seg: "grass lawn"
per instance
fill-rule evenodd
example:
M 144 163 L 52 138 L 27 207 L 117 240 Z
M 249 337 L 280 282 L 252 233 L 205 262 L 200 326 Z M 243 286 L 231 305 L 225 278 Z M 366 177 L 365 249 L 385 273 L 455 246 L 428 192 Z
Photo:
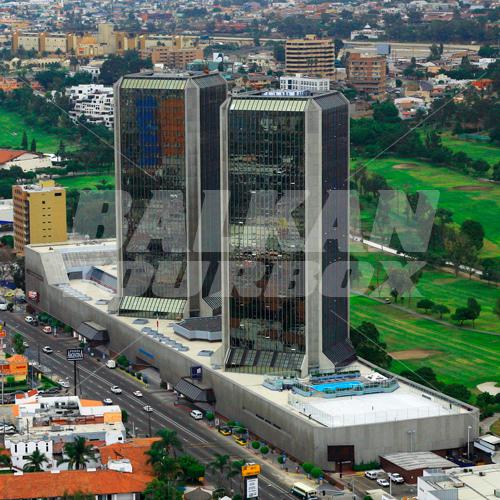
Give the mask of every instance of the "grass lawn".
M 443 145 L 449 148 L 454 152 L 463 151 L 471 158 L 474 160 L 482 159 L 488 162 L 492 165 L 500 161 L 500 147 L 491 143 L 472 140 L 461 139 L 448 132 L 441 133 L 441 136 Z
M 35 129 L 27 125 L 24 121 L 22 114 L 8 111 L 0 109 L 0 148 L 20 148 L 23 134 L 23 131 L 26 131 L 28 138 L 28 148 L 33 138 L 36 140 L 38 151 L 46 153 L 54 153 L 58 150 L 61 138 L 55 133 L 48 133 L 44 130 L 39 128 Z M 64 141 L 68 149 L 71 149 L 71 145 L 65 139 Z
M 500 436 L 500 419 L 497 419 L 491 427 L 490 429 L 495 435 Z
M 435 167 L 428 163 L 405 158 L 382 158 L 372 161 L 360 159 L 352 162 L 353 166 L 358 162 L 366 164 L 369 171 L 378 173 L 384 177 L 394 189 L 409 191 L 423 190 L 427 189 L 440 191 L 439 207 L 450 209 L 454 214 L 454 221 L 459 224 L 469 218 L 476 220 L 483 225 L 486 235 L 484 247 L 481 252 L 480 257 L 497 257 L 499 253 L 500 239 L 500 186 L 482 182 L 444 167 Z M 412 168 L 399 169 L 395 167 L 396 165 L 412 163 Z
M 429 268 L 423 270 L 422 276 L 412 294 L 411 304 L 405 299 L 402 305 L 420 313 L 424 312 L 416 308 L 417 303 L 422 297 L 446 305 L 453 313 L 455 308 L 466 306 L 468 297 L 474 297 L 482 307 L 480 316 L 475 322 L 475 329 L 494 332 L 498 331 L 498 317 L 492 312 L 496 299 L 500 293 L 500 289 L 494 286 L 489 286 L 484 282 L 472 280 L 449 273 Z M 379 261 L 402 261 L 401 258 L 380 252 L 367 252 L 365 247 L 358 243 L 351 243 L 351 252 L 362 262 L 367 262 L 375 267 Z M 353 288 L 364 293 L 368 293 L 367 286 L 371 283 L 376 288 L 377 284 L 376 275 L 371 275 L 368 269 L 366 278 L 361 279 Z M 381 297 L 390 297 L 390 290 L 388 284 L 382 284 L 386 278 L 385 272 L 381 271 L 378 277 L 378 283 L 381 287 Z M 445 315 L 443 319 L 450 322 L 449 315 Z M 378 291 L 373 291 L 373 295 L 378 298 Z M 467 327 L 471 328 L 471 322 L 466 322 Z
M 409 368 L 415 369 L 425 365 L 434 369 L 440 381 L 447 383 L 462 383 L 471 389 L 480 383 L 500 379 L 500 365 L 498 361 L 498 352 L 500 352 L 500 337 L 464 331 L 457 327 L 440 325 L 425 319 L 416 318 L 407 313 L 365 297 L 352 297 L 351 306 L 351 321 L 354 327 L 365 321 L 374 322 L 388 346 L 388 352 L 416 349 L 426 349 L 440 352 L 425 359 L 398 361 L 394 360 L 391 369 L 397 373 Z
M 104 179 L 106 180 L 109 186 L 114 187 L 115 179 L 114 175 L 105 175 L 88 175 L 68 177 L 57 179 L 57 183 L 69 189 L 75 189 L 79 190 L 84 189 L 96 189 L 96 185 L 97 185 Z

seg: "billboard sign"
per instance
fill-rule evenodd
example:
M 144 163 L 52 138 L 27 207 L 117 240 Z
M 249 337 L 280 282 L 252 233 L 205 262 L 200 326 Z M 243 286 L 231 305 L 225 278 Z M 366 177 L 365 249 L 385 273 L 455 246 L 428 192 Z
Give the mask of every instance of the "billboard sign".
M 67 360 L 70 361 L 82 361 L 84 358 L 83 349 L 81 348 L 69 348 L 71 349 L 67 349 Z
M 249 478 L 246 478 L 245 483 L 246 498 L 248 499 L 253 498 L 258 498 L 259 494 L 258 479 L 258 477 L 253 477 Z

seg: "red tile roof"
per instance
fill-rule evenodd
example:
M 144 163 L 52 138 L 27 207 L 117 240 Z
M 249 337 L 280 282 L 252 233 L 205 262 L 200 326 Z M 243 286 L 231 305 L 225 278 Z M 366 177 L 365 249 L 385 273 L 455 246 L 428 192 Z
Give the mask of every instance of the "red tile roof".
M 22 475 L 0 475 L 0 499 L 5 500 L 16 500 L 30 498 L 55 498 L 80 492 L 98 495 L 136 493 L 143 492 L 148 483 L 152 481 L 153 476 L 140 473 L 127 473 L 105 470 L 89 471 L 83 470 L 81 471 L 62 471 L 58 473 L 44 472 L 26 473 Z
M 28 151 L 22 150 L 0 149 L 0 164 L 3 164 L 15 159 L 22 155 L 26 153 L 28 153 Z

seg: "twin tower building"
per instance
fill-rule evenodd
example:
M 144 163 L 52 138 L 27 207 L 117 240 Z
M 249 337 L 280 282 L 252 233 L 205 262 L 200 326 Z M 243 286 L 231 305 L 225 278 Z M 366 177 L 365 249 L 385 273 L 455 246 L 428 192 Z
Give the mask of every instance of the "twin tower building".
M 191 73 L 141 73 L 123 77 L 115 86 L 116 117 L 115 126 L 120 310 L 144 317 L 157 318 L 202 317 L 222 314 L 222 363 L 226 370 L 254 373 L 305 373 L 312 370 L 347 364 L 355 358 L 349 339 L 348 260 L 348 214 L 349 122 L 348 101 L 339 92 L 313 93 L 269 90 L 228 95 L 225 81 L 219 74 Z

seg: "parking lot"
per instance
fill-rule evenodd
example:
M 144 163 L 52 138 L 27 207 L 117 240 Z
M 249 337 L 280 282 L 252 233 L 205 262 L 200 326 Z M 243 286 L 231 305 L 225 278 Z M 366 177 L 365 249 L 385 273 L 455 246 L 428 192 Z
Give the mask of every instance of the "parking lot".
M 392 487 L 383 488 L 377 484 L 376 480 L 371 480 L 365 477 L 363 473 L 353 475 L 343 474 L 342 480 L 349 485 L 353 485 L 356 494 L 361 497 L 365 496 L 367 491 L 377 489 L 381 489 L 389 493 L 390 489 L 392 490 L 392 495 L 397 498 L 410 497 L 416 496 L 417 492 L 417 485 L 399 484 L 392 484 Z M 378 477 L 388 479 L 388 475 L 384 472 L 381 472 Z

